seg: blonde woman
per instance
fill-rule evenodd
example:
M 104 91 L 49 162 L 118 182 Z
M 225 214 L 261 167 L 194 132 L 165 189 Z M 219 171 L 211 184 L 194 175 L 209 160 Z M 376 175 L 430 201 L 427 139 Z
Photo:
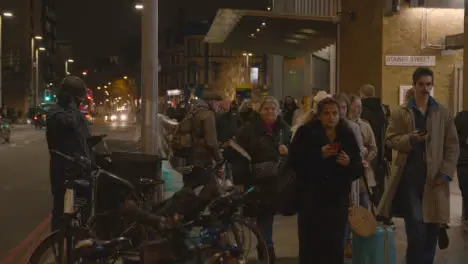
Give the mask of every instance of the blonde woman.
M 376 143 L 374 134 L 372 128 L 368 122 L 360 118 L 362 111 L 362 105 L 360 97 L 353 95 L 350 99 L 350 107 L 348 115 L 349 119 L 359 125 L 359 126 L 363 140 L 364 147 L 366 148 L 366 153 L 363 157 L 363 164 L 365 171 L 365 175 L 370 189 L 376 186 L 376 183 L 373 169 L 371 163 L 376 156 L 378 151 Z M 359 189 L 359 204 L 363 207 L 368 208 L 371 204 L 369 195 L 367 189 L 363 180 L 361 179 Z

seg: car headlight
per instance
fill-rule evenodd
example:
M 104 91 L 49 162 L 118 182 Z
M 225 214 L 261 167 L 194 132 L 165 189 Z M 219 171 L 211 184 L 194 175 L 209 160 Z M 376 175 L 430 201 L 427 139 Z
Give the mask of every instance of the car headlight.
M 111 119 L 110 117 L 111 121 L 115 121 L 117 118 L 117 116 L 115 115 L 111 115 Z
M 122 114 L 120 117 L 121 120 L 123 121 L 127 120 L 127 115 Z

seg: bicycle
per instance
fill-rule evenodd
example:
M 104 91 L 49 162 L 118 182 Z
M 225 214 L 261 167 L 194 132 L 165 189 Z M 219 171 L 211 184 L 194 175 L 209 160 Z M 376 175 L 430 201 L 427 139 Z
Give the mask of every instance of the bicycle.
M 270 264 L 267 246 L 256 226 L 247 219 L 237 214 L 245 203 L 246 198 L 253 188 L 244 193 L 234 191 L 216 199 L 208 206 L 206 212 L 197 219 L 187 222 L 183 220 L 159 215 L 145 211 L 135 205 L 128 211 L 139 216 L 139 220 L 154 228 L 158 235 L 158 239 L 145 243 L 140 259 L 142 264 L 159 264 L 172 263 L 176 261 L 193 261 L 197 264 L 247 263 L 251 257 L 250 252 L 243 249 L 243 233 L 240 228 L 246 228 L 253 233 L 257 240 L 256 249 L 262 251 L 257 253 L 266 257 L 257 263 Z M 99 241 L 90 239 L 76 247 L 74 254 L 75 260 L 84 260 L 90 263 L 113 263 L 109 261 L 125 255 L 125 247 L 130 245 L 124 237 L 119 240 Z M 234 243 L 230 241 L 229 232 L 234 235 Z M 198 233 L 194 235 L 194 229 L 198 229 Z
M 141 207 L 147 207 L 148 203 L 146 193 L 142 191 L 154 188 L 164 182 L 144 178 L 140 179 L 140 189 L 134 187 L 132 183 L 100 168 L 92 163 L 88 159 L 81 157 L 75 158 L 55 150 L 51 150 L 51 154 L 60 156 L 65 159 L 79 166 L 85 173 L 88 177 L 84 179 L 78 179 L 74 178 L 70 179 L 65 182 L 64 206 L 64 212 L 60 228 L 47 236 L 35 250 L 31 256 L 29 262 L 31 264 L 39 264 L 49 248 L 52 248 L 53 253 L 56 263 L 70 263 L 70 249 L 79 241 L 90 238 L 99 239 L 99 231 L 96 226 L 100 218 L 110 215 L 132 222 L 123 224 L 124 230 L 119 230 L 119 236 L 113 236 L 113 234 L 104 234 L 108 237 L 116 238 L 117 241 L 124 240 L 141 240 L 146 239 L 146 231 L 143 226 L 125 217 L 119 208 L 112 208 L 107 212 L 97 213 L 96 207 L 98 190 L 98 182 L 101 176 L 107 177 L 117 182 L 122 188 L 122 192 L 118 198 L 116 194 L 113 199 L 120 198 L 122 203 L 126 200 L 133 200 Z M 78 199 L 75 192 L 79 189 L 91 190 L 91 195 L 90 199 Z M 136 248 L 132 248 L 133 252 L 138 252 Z M 139 244 L 138 242 L 130 244 Z M 121 237 L 128 237 L 124 239 Z

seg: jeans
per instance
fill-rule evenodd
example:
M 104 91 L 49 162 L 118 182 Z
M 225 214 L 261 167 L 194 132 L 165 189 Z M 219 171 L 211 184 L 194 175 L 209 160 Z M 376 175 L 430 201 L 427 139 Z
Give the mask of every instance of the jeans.
M 262 213 L 257 216 L 257 225 L 262 236 L 266 243 L 269 248 L 273 248 L 274 247 L 273 236 L 273 232 L 274 214 L 266 213 Z
M 468 220 L 468 167 L 458 167 L 458 178 L 459 186 L 462 196 L 464 206 L 463 209 L 463 215 L 465 220 Z
M 407 239 L 406 264 L 433 264 L 436 251 L 438 236 L 439 224 L 432 224 L 424 223 L 411 217 L 404 217 Z
M 404 191 L 403 195 L 405 203 L 402 206 L 402 210 L 406 231 L 407 241 L 406 264 L 433 264 L 438 240 L 438 233 L 440 225 L 439 224 L 425 223 L 423 222 L 422 203 L 422 197 L 411 189 L 404 188 L 403 191 Z
M 359 195 L 359 202 L 360 206 L 365 208 L 368 209 L 369 209 L 370 202 L 370 198 L 368 193 L 366 192 L 361 192 Z

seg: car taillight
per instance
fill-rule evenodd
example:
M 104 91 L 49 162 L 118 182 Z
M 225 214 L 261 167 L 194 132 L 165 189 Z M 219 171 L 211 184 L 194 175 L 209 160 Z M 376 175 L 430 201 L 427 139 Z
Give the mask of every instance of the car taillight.
M 39 118 L 36 116 L 34 116 L 34 120 L 37 120 Z

